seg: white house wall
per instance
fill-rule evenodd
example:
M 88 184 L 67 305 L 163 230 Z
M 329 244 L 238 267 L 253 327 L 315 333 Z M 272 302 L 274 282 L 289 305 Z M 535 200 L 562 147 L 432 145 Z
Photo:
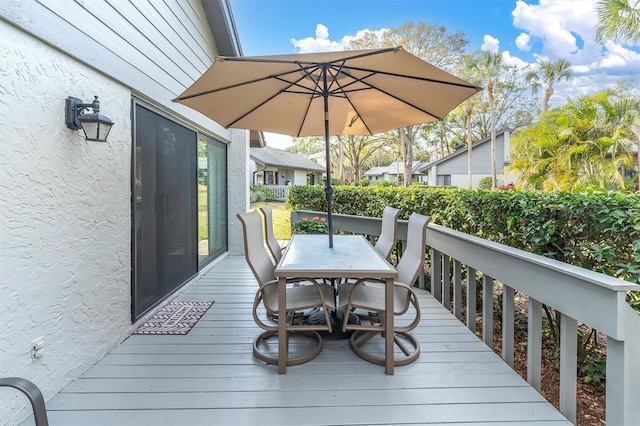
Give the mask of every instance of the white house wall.
M 231 132 L 190 108 L 171 101 L 195 81 L 213 62 L 213 58 L 217 51 L 201 2 L 197 0 L 167 2 L 163 1 L 135 2 L 116 0 L 91 1 L 57 0 L 1 0 L 0 5 L 0 17 L 13 23 L 30 33 L 129 87 L 136 94 L 151 100 L 158 106 L 168 108 L 194 124 L 206 129 L 211 135 L 229 141 Z
M 228 146 L 227 158 L 228 164 L 228 208 L 229 212 L 228 219 L 228 252 L 235 254 L 239 254 L 244 253 L 244 246 L 242 229 L 241 224 L 235 215 L 239 212 L 245 212 L 249 210 L 250 204 L 250 180 L 252 176 L 248 171 L 252 162 L 249 158 L 249 132 L 242 130 L 234 130 L 231 130 L 232 143 Z
M 5 330 L 0 336 L 0 376 L 22 376 L 38 384 L 47 400 L 101 358 L 131 331 L 131 104 L 133 95 L 229 145 L 228 152 L 229 252 L 242 252 L 241 228 L 234 214 L 248 209 L 248 130 L 227 130 L 188 107 L 170 102 L 211 65 L 216 50 L 200 0 L 147 2 L 48 0 L 1 0 L 0 5 L 0 101 L 0 239 L 0 320 Z M 107 143 L 86 142 L 79 131 L 69 130 L 64 123 L 64 105 L 67 95 L 89 102 L 98 94 L 102 112 L 115 122 Z M 7 388 L 0 388 L 0 425 L 19 423 L 31 411 L 24 397 Z M 32 364 L 30 354 L 33 340 L 42 336 L 44 341 L 44 357 Z
M 4 326 L 0 338 L 0 376 L 22 376 L 38 384 L 47 399 L 94 364 L 127 335 L 131 326 L 131 206 L 130 202 L 131 128 L 130 124 L 131 90 L 45 44 L 0 19 L 0 98 L 0 150 L 0 208 L 2 212 L 0 226 L 0 323 Z M 107 143 L 86 142 L 81 131 L 68 129 L 64 124 L 65 98 L 70 95 L 89 101 L 95 94 L 99 94 L 103 113 L 115 122 Z M 4 387 L 0 389 L 0 425 L 15 424 L 28 414 L 26 399 L 14 390 Z M 33 340 L 43 337 L 44 356 L 32 364 L 30 350 Z
M 294 178 L 292 184 L 295 185 L 307 185 L 307 174 L 311 172 L 309 172 L 304 170 L 295 169 L 294 172 Z

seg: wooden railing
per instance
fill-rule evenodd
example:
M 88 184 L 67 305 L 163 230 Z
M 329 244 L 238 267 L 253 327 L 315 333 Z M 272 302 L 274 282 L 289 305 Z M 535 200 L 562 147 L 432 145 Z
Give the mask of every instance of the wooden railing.
M 640 317 L 625 301 L 626 291 L 640 291 L 640 286 L 605 275 L 466 234 L 435 224 L 429 224 L 426 235 L 431 259 L 431 294 L 462 321 L 462 306 L 466 304 L 466 326 L 476 332 L 476 292 L 475 281 L 469 286 L 461 279 L 465 270 L 467 278 L 482 275 L 482 294 L 492 294 L 496 283 L 502 284 L 502 359 L 513 368 L 514 342 L 515 291 L 528 297 L 528 342 L 527 381 L 539 391 L 541 386 L 542 304 L 550 306 L 561 313 L 560 336 L 560 410 L 571 422 L 576 423 L 577 353 L 577 325 L 582 323 L 607 336 L 606 375 L 606 421 L 608 425 L 637 425 L 640 418 Z M 334 230 L 379 236 L 381 219 L 333 214 Z M 481 299 L 482 337 L 487 346 L 493 347 L 493 297 Z M 291 216 L 292 223 L 304 217 L 326 217 L 326 212 L 294 211 Z M 406 221 L 398 221 L 398 240 L 406 241 Z M 466 285 L 466 300 L 462 300 L 462 287 Z
M 286 201 L 287 197 L 287 194 L 290 187 L 289 185 L 264 185 L 264 189 L 269 189 L 273 191 L 275 199 L 279 201 Z

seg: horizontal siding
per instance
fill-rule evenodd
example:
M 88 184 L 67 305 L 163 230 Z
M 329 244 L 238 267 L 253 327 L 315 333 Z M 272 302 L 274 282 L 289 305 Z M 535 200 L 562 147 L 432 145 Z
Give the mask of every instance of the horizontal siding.
M 491 146 L 490 142 L 486 142 L 478 146 L 474 146 L 472 150 L 473 159 L 472 166 L 473 174 L 491 175 Z M 438 175 L 467 175 L 468 168 L 467 163 L 467 150 L 459 155 L 453 156 L 437 165 Z M 501 174 L 504 164 L 505 153 L 504 144 L 504 134 L 496 136 L 496 159 L 497 173 Z
M 223 128 L 187 107 L 170 101 L 194 82 L 212 63 L 217 50 L 200 1 L 190 0 L 125 1 L 120 0 L 4 0 L 0 4 L 0 17 L 130 88 L 133 92 L 153 101 L 158 105 L 173 111 L 227 139 L 229 134 Z M 103 105 L 104 113 L 108 116 L 108 105 Z M 67 88 L 72 95 L 73 88 Z M 98 87 L 95 94 L 100 95 Z

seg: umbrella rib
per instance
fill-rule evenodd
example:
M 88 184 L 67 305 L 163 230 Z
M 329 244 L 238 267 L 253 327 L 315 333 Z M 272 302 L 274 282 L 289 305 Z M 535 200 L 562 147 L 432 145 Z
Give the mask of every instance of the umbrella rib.
M 356 78 L 352 77 L 354 80 L 342 86 L 337 79 L 332 80 L 339 86 L 336 92 L 338 91 L 344 95 L 357 113 L 367 129 L 371 133 L 368 127 L 357 110 L 354 104 L 349 100 L 348 93 L 367 90 L 376 90 L 400 102 L 413 108 L 438 120 L 442 120 L 444 118 L 432 113 L 411 103 L 376 86 L 366 80 L 373 76 L 379 74 L 404 78 L 411 78 L 423 81 L 432 82 L 442 84 L 450 84 L 458 87 L 477 88 L 477 86 L 469 85 L 465 85 L 458 83 L 454 83 L 444 82 L 440 80 L 430 79 L 420 77 L 401 75 L 403 74 L 390 73 L 367 69 L 350 67 L 350 69 L 366 72 L 370 73 L 364 77 Z M 350 90 L 343 90 L 347 87 L 357 83 L 367 84 L 368 88 L 362 88 Z M 332 97 L 334 92 L 331 92 Z
M 376 55 L 393 51 L 403 50 L 402 46 L 368 51 L 355 55 L 336 59 L 333 61 L 308 61 L 300 60 L 293 61 L 290 59 L 285 59 L 279 60 L 274 58 L 256 57 L 241 57 L 219 56 L 215 56 L 216 60 L 226 61 L 241 62 L 273 63 L 281 63 L 288 64 L 295 63 L 300 65 L 304 64 L 313 65 L 317 65 L 325 63 L 331 63 L 341 61 L 357 59 L 369 56 Z M 343 52 L 348 54 L 348 51 Z
M 309 78 L 310 80 L 315 82 L 315 89 L 313 93 L 318 95 L 319 85 L 319 80 L 314 79 L 312 75 L 309 71 L 310 67 L 304 67 L 298 62 L 299 69 L 306 75 L 302 78 Z M 306 108 L 299 125 L 297 134 L 298 138 L 302 131 L 302 127 L 303 127 L 309 112 L 313 100 L 316 96 L 309 96 L 309 101 L 307 104 Z M 288 93 L 300 93 L 304 94 L 306 93 L 291 91 Z M 316 63 L 315 67 L 316 71 L 319 67 Z
M 369 68 L 349 67 L 349 69 L 357 71 L 368 72 L 371 74 L 365 78 L 368 78 L 377 74 L 387 76 L 403 78 L 435 83 L 452 86 L 463 88 L 476 89 L 476 91 L 482 90 L 478 86 L 471 84 L 467 84 L 454 82 L 450 82 L 442 80 L 424 77 L 389 72 L 385 71 L 368 69 Z
M 293 86 L 294 85 L 304 88 L 306 87 L 304 86 L 296 84 L 305 77 L 302 77 L 293 82 L 285 79 L 283 76 L 294 74 L 298 72 L 297 70 L 293 71 L 289 70 L 281 73 L 268 75 L 262 77 L 233 84 L 188 95 L 175 98 L 173 101 L 181 101 L 190 99 L 235 88 L 244 86 L 272 79 L 276 79 L 288 83 Z

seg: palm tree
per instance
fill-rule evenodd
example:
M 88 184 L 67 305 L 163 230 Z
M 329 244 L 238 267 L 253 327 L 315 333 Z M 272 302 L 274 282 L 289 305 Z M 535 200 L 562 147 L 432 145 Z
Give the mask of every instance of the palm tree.
M 600 0 L 596 6 L 599 21 L 596 30 L 596 41 L 603 42 L 607 39 L 611 39 L 615 41 L 626 42 L 633 44 L 640 40 L 640 0 Z
M 526 79 L 532 83 L 534 88 L 546 86 L 542 107 L 544 113 L 548 110 L 550 97 L 554 94 L 554 85 L 563 80 L 569 80 L 572 76 L 571 63 L 565 59 L 559 59 L 555 61 L 543 60 L 539 61 L 539 71 L 531 71 L 526 75 Z
M 621 98 L 612 90 L 604 90 L 593 95 L 571 100 L 564 107 L 551 110 L 534 125 L 518 132 L 513 136 L 511 154 L 514 162 L 510 168 L 518 173 L 518 186 L 540 189 L 577 190 L 587 188 L 624 189 L 624 179 L 620 169 L 631 166 L 632 162 L 630 147 L 633 141 L 633 127 L 639 102 L 631 98 Z
M 495 110 L 494 87 L 494 83 L 498 76 L 502 67 L 502 56 L 497 52 L 484 51 L 480 56 L 468 58 L 466 62 L 466 70 L 472 72 L 482 77 L 482 80 L 486 82 L 485 89 L 489 106 L 490 122 L 491 148 L 491 161 L 492 183 L 492 188 L 496 188 L 497 184 L 496 147 L 496 123 Z

